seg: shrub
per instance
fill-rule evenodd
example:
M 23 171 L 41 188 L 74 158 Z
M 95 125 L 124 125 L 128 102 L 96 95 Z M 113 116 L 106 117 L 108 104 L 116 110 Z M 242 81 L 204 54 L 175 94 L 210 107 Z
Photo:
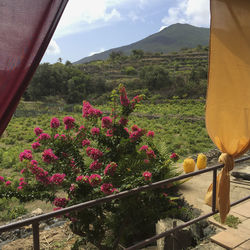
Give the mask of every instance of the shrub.
M 136 75 L 137 73 L 136 69 L 132 66 L 128 66 L 124 68 L 123 71 L 125 73 L 128 75 Z
M 72 117 L 65 117 L 61 123 L 53 117 L 53 121 L 57 121 L 56 126 L 51 126 L 49 134 L 36 128 L 37 141 L 42 145 L 32 151 L 26 149 L 19 155 L 23 168 L 22 172 L 24 177 L 16 187 L 15 195 L 22 197 L 30 197 L 32 188 L 35 187 L 36 193 L 50 200 L 55 206 L 56 210 L 82 202 L 100 198 L 105 196 L 175 176 L 177 174 L 171 166 L 172 162 L 168 155 L 162 155 L 154 144 L 154 132 L 138 127 L 135 123 L 131 128 L 127 127 L 129 116 L 135 109 L 138 103 L 142 100 L 143 96 L 135 96 L 132 100 L 128 99 L 124 86 L 120 85 L 118 90 L 114 90 L 111 97 L 112 111 L 109 116 L 104 116 L 101 111 L 92 107 L 90 103 L 83 101 L 83 122 L 79 123 Z M 116 249 L 119 243 L 128 246 L 153 234 L 155 221 L 170 215 L 170 211 L 182 211 L 178 207 L 178 202 L 175 184 L 162 187 L 108 203 L 65 215 L 71 222 L 71 228 L 73 232 L 81 236 L 84 242 L 91 242 L 100 249 Z M 14 188 L 11 184 L 6 186 L 6 182 L 2 181 L 2 188 L 14 193 Z M 58 196 L 58 192 L 63 190 L 64 196 Z

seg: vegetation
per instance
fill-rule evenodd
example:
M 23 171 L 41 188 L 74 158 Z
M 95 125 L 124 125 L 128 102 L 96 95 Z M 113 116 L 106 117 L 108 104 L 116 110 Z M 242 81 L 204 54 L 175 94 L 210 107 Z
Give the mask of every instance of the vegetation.
M 103 104 L 107 99 L 111 90 L 118 86 L 121 82 L 125 84 L 129 94 L 134 95 L 136 91 L 141 92 L 142 88 L 148 98 L 157 95 L 164 99 L 176 96 L 183 98 L 196 98 L 205 97 L 207 84 L 207 48 L 199 46 L 194 49 L 184 49 L 180 52 L 175 54 L 149 54 L 141 50 L 133 50 L 130 56 L 126 56 L 121 52 L 112 52 L 106 61 L 97 61 L 86 64 L 74 65 L 68 61 L 64 64 L 58 62 L 54 64 L 44 63 L 39 66 L 24 96 L 25 101 L 48 101 L 50 102 L 61 101 L 69 103 L 79 103 L 85 99 L 92 101 L 96 104 Z
M 50 201 L 58 208 L 101 197 L 117 191 L 121 191 L 176 175 L 170 155 L 179 155 L 185 157 L 212 149 L 213 145 L 207 134 L 205 127 L 204 114 L 207 74 L 207 47 L 199 46 L 194 49 L 183 49 L 179 52 L 167 55 L 162 53 L 150 53 L 137 49 L 132 50 L 129 56 L 120 51 L 113 51 L 106 61 L 97 61 L 75 66 L 71 62 L 50 64 L 46 63 L 40 65 L 13 118 L 0 140 L 0 212 L 4 211 L 0 220 L 14 219 L 27 211 L 23 203 L 35 199 Z M 69 215 L 72 231 L 96 245 L 101 249 L 111 249 L 111 246 L 120 243 L 126 246 L 152 234 L 153 223 L 164 216 L 187 217 L 187 208 L 183 200 L 179 199 L 175 186 L 170 186 L 163 189 L 140 194 L 125 200 L 117 201 L 88 210 L 82 213 Z M 78 121 L 82 119 L 80 102 L 86 99 L 97 105 L 95 110 L 103 110 L 102 117 L 112 122 L 104 126 L 100 117 L 89 117 L 85 115 L 83 123 Z M 47 140 L 35 139 L 33 128 L 38 127 L 46 128 L 52 120 L 57 122 L 64 121 L 65 129 L 58 125 L 45 130 L 51 138 Z M 127 89 L 120 87 L 120 108 L 116 100 L 119 96 L 114 90 L 110 99 L 109 95 L 112 89 L 117 88 L 120 82 L 124 82 Z M 99 175 L 103 182 L 93 187 L 88 177 L 94 174 Z M 100 150 L 102 154 L 97 160 L 87 152 L 89 147 Z M 114 175 L 106 175 L 103 170 L 108 166 L 116 166 Z M 46 183 L 54 176 L 59 177 L 60 183 Z M 139 93 L 143 94 L 146 105 L 141 105 Z M 44 175 L 42 180 L 36 173 L 37 168 Z M 82 145 L 83 140 L 91 140 L 91 145 Z M 138 228 L 133 225 L 133 218 L 138 218 Z M 50 162 L 44 160 L 46 151 L 48 156 L 52 157 Z M 131 136 L 135 132 L 140 135 L 134 140 Z M 146 130 L 141 128 L 147 128 L 150 133 L 146 137 Z M 41 159 L 35 165 L 33 159 Z M 84 106 L 92 107 L 85 101 Z M 20 156 L 21 162 L 17 159 L 20 152 Z M 111 105 L 112 111 L 108 113 Z M 72 122 L 67 123 L 65 119 Z M 136 105 L 137 109 L 133 112 Z
M 235 229 L 237 229 L 238 225 L 242 222 L 241 221 L 239 218 L 232 215 L 228 215 L 225 222 L 226 225 Z M 220 219 L 220 218 L 219 214 L 215 214 L 217 215 L 214 215 L 214 219 L 219 222 L 221 222 Z
M 135 96 L 132 100 L 128 99 L 124 86 L 119 86 L 120 95 L 116 91 L 112 91 L 111 102 L 112 111 L 109 116 L 105 116 L 99 109 L 95 109 L 87 101 L 83 102 L 82 115 L 85 121 L 78 123 L 71 115 L 63 118 L 64 128 L 62 128 L 60 119 L 53 117 L 50 122 L 50 128 L 43 132 L 43 128 L 37 127 L 33 130 L 37 137 L 32 144 L 32 149 L 25 149 L 19 156 L 22 177 L 18 181 L 10 180 L 1 177 L 0 188 L 2 198 L 16 197 L 23 201 L 37 198 L 50 200 L 54 205 L 56 210 L 82 202 L 103 197 L 107 195 L 176 176 L 178 172 L 172 166 L 173 161 L 179 158 L 176 153 L 174 158 L 161 153 L 153 140 L 155 132 L 133 124 L 130 130 L 127 126 L 129 117 L 142 100 L 143 96 Z M 127 246 L 153 234 L 155 223 L 161 218 L 174 216 L 180 218 L 186 214 L 186 209 L 182 207 L 184 203 L 178 196 L 175 183 L 151 191 L 145 192 L 126 198 L 84 210 L 80 212 L 65 215 L 71 222 L 72 231 L 82 237 L 84 243 L 91 242 L 100 249 L 115 249 L 120 244 Z M 63 196 L 59 195 L 58 191 L 63 191 Z

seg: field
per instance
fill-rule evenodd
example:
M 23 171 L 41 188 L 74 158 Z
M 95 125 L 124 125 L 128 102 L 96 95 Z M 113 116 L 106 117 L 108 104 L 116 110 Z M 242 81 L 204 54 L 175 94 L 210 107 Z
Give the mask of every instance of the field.
M 206 132 L 204 116 L 205 104 L 204 100 L 176 99 L 170 99 L 160 104 L 155 104 L 147 103 L 139 106 L 129 122 L 128 128 L 136 123 L 138 126 L 155 132 L 154 140 L 162 153 L 169 155 L 174 152 L 181 156 L 180 161 L 187 156 L 195 155 L 200 152 L 206 152 L 214 148 L 213 144 Z M 19 161 L 19 153 L 26 149 L 31 149 L 31 145 L 35 139 L 34 128 L 39 126 L 46 132 L 50 131 L 49 125 L 51 118 L 56 116 L 62 121 L 63 117 L 67 115 L 75 118 L 81 124 L 81 105 L 64 105 L 56 104 L 50 105 L 36 102 L 32 103 L 26 102 L 21 102 L 15 114 L 6 130 L 0 140 L 0 176 L 4 176 L 13 179 L 18 179 L 20 176 L 21 165 Z M 9 219 L 14 217 L 19 214 L 19 210 L 10 215 L 6 215 L 4 219 Z M 97 106 L 106 113 L 111 109 L 107 106 Z M 28 210 L 32 210 L 35 206 L 31 203 L 25 206 Z M 51 209 L 51 207 L 40 203 L 37 204 L 44 209 Z M 20 209 L 21 214 L 24 209 Z

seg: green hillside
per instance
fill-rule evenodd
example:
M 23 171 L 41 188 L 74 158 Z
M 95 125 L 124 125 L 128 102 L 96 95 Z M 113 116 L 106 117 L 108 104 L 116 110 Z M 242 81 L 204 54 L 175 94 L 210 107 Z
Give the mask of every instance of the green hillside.
M 129 56 L 119 52 L 112 52 L 107 60 L 102 60 L 76 65 L 69 62 L 64 64 L 60 63 L 51 64 L 45 63 L 39 66 L 24 97 L 28 101 L 48 101 L 61 100 L 67 103 L 78 103 L 85 99 L 90 99 L 97 103 L 104 103 L 109 96 L 111 91 L 121 83 L 125 85 L 129 93 L 133 95 L 142 91 L 149 98 L 153 98 L 158 95 L 159 99 L 173 98 L 177 96 L 181 98 L 196 98 L 205 97 L 206 93 L 207 83 L 208 53 L 208 47 L 200 45 L 193 49 L 182 49 L 178 52 L 173 52 L 168 54 L 160 53 L 151 53 L 140 50 L 133 50 Z
M 154 53 L 156 52 L 167 53 L 171 52 L 178 51 L 183 48 L 194 48 L 199 45 L 206 46 L 209 44 L 209 28 L 203 28 L 197 27 L 187 24 L 178 24 L 180 23 L 169 26 L 163 30 L 141 40 L 126 46 L 124 46 L 112 49 L 81 59 L 74 63 L 78 64 L 98 60 L 103 60 L 107 59 L 112 52 L 116 52 L 120 51 L 126 55 L 128 55 L 134 50 L 142 50 L 146 52 L 150 52 Z

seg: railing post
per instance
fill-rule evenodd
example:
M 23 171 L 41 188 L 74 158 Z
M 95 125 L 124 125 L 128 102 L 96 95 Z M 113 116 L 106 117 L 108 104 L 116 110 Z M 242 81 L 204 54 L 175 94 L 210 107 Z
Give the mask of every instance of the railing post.
M 175 246 L 176 236 L 176 232 L 173 232 L 172 237 L 173 235 L 173 250 L 177 249 Z M 177 226 L 177 221 L 173 221 L 173 228 L 176 228 Z
M 212 199 L 212 211 L 215 212 L 216 210 L 216 194 L 217 178 L 217 169 L 214 169 L 213 172 L 213 184 Z
M 38 222 L 34 222 L 32 225 L 33 233 L 33 242 L 34 250 L 38 250 L 40 249 L 39 234 L 39 224 Z

